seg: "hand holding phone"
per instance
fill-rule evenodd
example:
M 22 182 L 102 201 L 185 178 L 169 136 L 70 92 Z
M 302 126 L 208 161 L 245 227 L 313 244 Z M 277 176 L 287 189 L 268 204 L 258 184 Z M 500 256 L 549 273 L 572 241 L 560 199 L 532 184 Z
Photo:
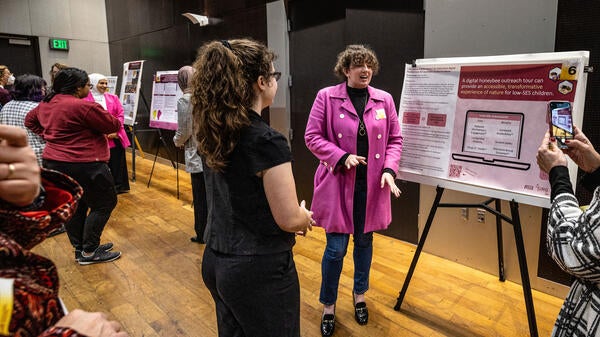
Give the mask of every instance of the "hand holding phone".
M 549 123 L 549 127 L 550 135 L 556 139 L 558 147 L 562 149 L 567 149 L 566 141 L 574 138 L 572 111 L 571 103 L 567 101 L 550 101 L 548 105 Z

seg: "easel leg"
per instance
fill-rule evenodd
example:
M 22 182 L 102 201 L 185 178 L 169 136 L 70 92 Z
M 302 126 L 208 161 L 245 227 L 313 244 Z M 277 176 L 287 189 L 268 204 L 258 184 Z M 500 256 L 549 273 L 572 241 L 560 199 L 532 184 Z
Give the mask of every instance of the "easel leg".
M 176 176 L 177 198 L 179 201 L 180 196 L 179 181 L 179 169 L 178 152 L 176 148 L 175 150 L 175 154 L 176 158 L 175 162 L 176 166 Z
M 396 303 L 394 310 L 398 311 L 400 308 L 404 298 L 417 263 L 421 252 L 425 242 L 430 228 L 434 218 L 437 209 L 441 199 L 444 189 L 438 186 L 436 189 L 437 193 L 428 217 L 412 261 L 408 272 Z
M 168 158 L 171 163 L 173 168 L 176 168 L 176 166 L 171 156 L 169 149 L 169 147 L 166 142 L 162 134 L 162 133 L 161 129 L 156 129 L 158 130 L 159 138 L 160 141 L 163 145 L 167 154 Z
M 132 181 L 135 182 L 136 180 L 136 166 L 135 161 L 136 153 L 136 143 L 137 139 L 135 134 L 135 130 L 134 126 L 129 126 L 130 132 L 131 130 L 133 143 L 131 146 L 132 150 L 132 157 L 131 161 L 132 163 Z
M 157 146 L 156 150 L 152 167 L 150 172 L 148 181 L 147 186 L 149 189 L 151 181 L 153 174 L 153 173 L 158 156 L 159 148 L 161 147 Z
M 499 280 L 503 283 L 505 280 L 504 262 L 503 257 L 503 247 L 502 224 L 502 220 L 500 216 L 496 216 L 496 228 L 497 240 L 498 258 Z M 501 200 L 495 198 L 495 208 L 499 214 L 501 212 Z
M 510 202 L 511 214 L 513 221 L 513 226 L 518 257 L 525 303 L 526 307 L 531 337 L 537 337 L 538 334 L 533 301 L 532 296 L 527 264 L 523 238 L 518 208 L 518 203 L 513 200 Z

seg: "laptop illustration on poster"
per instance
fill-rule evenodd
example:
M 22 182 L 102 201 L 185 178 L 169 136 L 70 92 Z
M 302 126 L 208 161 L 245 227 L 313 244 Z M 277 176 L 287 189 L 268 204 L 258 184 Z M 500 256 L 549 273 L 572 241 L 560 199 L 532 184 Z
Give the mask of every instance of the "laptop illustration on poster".
M 451 157 L 455 160 L 520 170 L 529 170 L 531 164 L 520 161 L 524 117 L 524 113 L 489 111 L 468 110 L 466 114 L 461 153 L 453 153 Z

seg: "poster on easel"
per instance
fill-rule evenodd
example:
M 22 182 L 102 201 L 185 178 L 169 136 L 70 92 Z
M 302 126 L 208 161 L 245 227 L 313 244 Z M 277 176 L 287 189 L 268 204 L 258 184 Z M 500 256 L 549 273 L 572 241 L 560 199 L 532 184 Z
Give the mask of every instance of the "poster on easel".
M 106 76 L 107 82 L 107 92 L 112 94 L 116 95 L 116 89 L 118 81 L 118 76 Z
M 553 106 L 569 106 L 573 113 L 569 124 L 582 127 L 587 74 L 585 70 L 589 59 L 589 51 L 568 52 L 417 60 L 414 64 L 407 64 L 399 110 L 399 119 L 404 139 L 402 157 L 399 170 L 401 179 L 507 200 L 543 207 L 549 207 L 550 188 L 547 175 L 538 168 L 536 158 L 537 151 L 544 134 L 549 128 L 550 114 Z M 573 180 L 576 176 L 576 166 L 570 161 L 569 168 Z
M 134 125 L 136 118 L 138 103 L 140 94 L 142 71 L 143 73 L 143 66 L 144 60 L 140 60 L 123 63 L 123 73 L 120 96 L 120 99 L 124 109 L 124 125 Z
M 153 84 L 151 103 L 149 126 L 155 128 L 171 130 L 177 130 L 178 123 L 177 120 L 177 101 L 181 98 L 183 94 L 178 85 L 177 77 L 178 71 L 157 71 L 154 77 Z

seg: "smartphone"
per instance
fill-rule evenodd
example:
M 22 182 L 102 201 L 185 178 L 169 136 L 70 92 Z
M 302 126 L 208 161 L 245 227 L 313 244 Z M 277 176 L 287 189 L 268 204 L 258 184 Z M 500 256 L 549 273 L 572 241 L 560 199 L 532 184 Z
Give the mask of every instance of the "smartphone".
M 559 147 L 563 149 L 568 147 L 565 142 L 566 141 L 574 138 L 572 110 L 571 103 L 567 101 L 550 101 L 548 105 L 549 125 L 550 135 L 555 138 Z

